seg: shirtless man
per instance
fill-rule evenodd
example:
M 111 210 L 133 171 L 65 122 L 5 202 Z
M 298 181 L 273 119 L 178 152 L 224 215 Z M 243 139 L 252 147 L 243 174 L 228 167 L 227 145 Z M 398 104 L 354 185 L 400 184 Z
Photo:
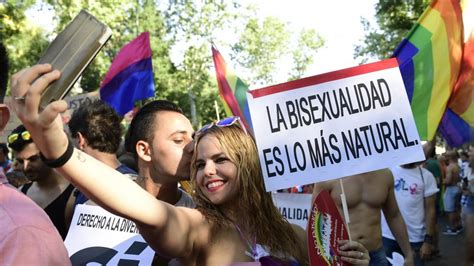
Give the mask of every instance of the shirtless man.
M 446 175 L 443 184 L 445 185 L 444 202 L 444 207 L 445 211 L 448 215 L 449 228 L 443 232 L 443 234 L 450 235 L 457 235 L 462 229 L 461 222 L 458 205 L 460 200 L 461 190 L 457 184 L 460 179 L 460 168 L 458 164 L 458 156 L 455 150 L 446 152 L 446 157 L 449 163 L 446 168 Z
M 348 224 L 352 240 L 360 242 L 369 250 L 370 258 L 370 265 L 388 265 L 382 243 L 381 226 L 381 210 L 383 211 L 391 230 L 394 234 L 405 256 L 405 265 L 413 265 L 413 254 L 408 240 L 408 236 L 405 224 L 403 218 L 400 214 L 394 193 L 394 183 L 392 173 L 387 169 L 375 171 L 346 177 L 342 179 L 348 207 L 350 224 Z M 339 179 L 314 184 L 313 197 L 319 194 L 321 190 L 328 190 L 339 209 L 342 214 L 342 205 L 340 196 L 342 193 Z
M 26 176 L 32 183 L 25 184 L 19 189 L 37 204 L 46 212 L 57 229 L 62 238 L 65 239 L 72 215 L 74 201 L 74 197 L 71 197 L 74 188 L 72 184 L 55 171 L 44 164 L 40 158 L 40 152 L 38 148 L 31 138 L 29 133 L 22 124 L 12 131 L 8 138 L 9 147 L 13 149 L 13 152 L 17 162 Z

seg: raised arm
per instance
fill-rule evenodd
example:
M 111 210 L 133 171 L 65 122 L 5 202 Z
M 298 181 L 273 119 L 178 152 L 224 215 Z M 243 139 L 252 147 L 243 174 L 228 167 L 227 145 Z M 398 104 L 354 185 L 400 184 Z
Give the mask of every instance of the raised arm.
M 72 155 L 65 164 L 55 169 L 86 195 L 101 206 L 115 214 L 125 217 L 135 222 L 139 228 L 141 233 L 151 246 L 161 254 L 173 257 L 181 257 L 188 256 L 195 245 L 196 237 L 195 229 L 199 228 L 202 234 L 204 220 L 198 211 L 184 208 L 178 208 L 158 200 L 141 188 L 127 177 L 84 153 L 78 150 L 74 150 Z M 67 109 L 66 101 L 57 101 L 49 104 L 42 112 L 38 112 L 41 93 L 50 83 L 59 78 L 60 74 L 58 71 L 53 71 L 50 65 L 37 65 L 19 72 L 12 77 L 12 106 L 20 119 L 28 130 L 44 157 L 48 160 L 60 158 L 66 153 L 69 142 L 63 129 L 59 114 Z

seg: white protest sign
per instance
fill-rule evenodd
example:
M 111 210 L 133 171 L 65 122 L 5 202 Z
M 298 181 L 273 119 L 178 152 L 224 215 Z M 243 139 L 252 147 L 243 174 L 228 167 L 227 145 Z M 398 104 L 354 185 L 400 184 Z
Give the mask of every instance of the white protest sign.
M 311 212 L 311 204 L 312 194 L 288 193 L 272 193 L 272 197 L 275 205 L 278 209 L 283 217 L 287 219 L 289 223 L 298 225 L 299 226 L 306 230 L 307 225 L 309 216 Z
M 85 265 L 89 263 L 94 263 L 98 265 L 151 265 L 155 253 L 140 235 L 136 226 L 132 221 L 126 219 L 112 214 L 100 207 L 80 204 L 76 207 L 69 231 L 65 240 L 65 245 L 68 251 L 72 265 Z
M 319 182 L 417 161 L 424 160 L 424 155 L 396 58 L 383 61 L 328 73 L 247 92 L 247 97 L 261 165 L 267 191 L 272 191 L 293 186 Z

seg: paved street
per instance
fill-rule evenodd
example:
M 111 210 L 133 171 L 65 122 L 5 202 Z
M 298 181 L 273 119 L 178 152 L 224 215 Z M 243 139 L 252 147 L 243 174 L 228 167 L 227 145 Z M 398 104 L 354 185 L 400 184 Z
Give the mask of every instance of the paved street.
M 427 263 L 426 266 L 459 266 L 464 265 L 464 255 L 465 251 L 464 240 L 465 236 L 464 231 L 458 235 L 454 236 L 448 235 L 443 235 L 442 232 L 446 225 L 446 216 L 439 219 L 438 229 L 439 228 L 441 233 L 439 234 L 440 240 L 439 246 L 440 250 L 440 255 Z

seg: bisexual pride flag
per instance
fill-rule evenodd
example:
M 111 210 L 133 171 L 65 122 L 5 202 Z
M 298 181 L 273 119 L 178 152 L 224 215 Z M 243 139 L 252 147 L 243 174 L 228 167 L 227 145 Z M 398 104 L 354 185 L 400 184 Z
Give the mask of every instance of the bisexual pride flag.
M 152 52 L 150 47 L 149 32 L 143 32 L 136 38 L 122 48 L 114 59 L 105 77 L 100 86 L 100 98 L 111 106 L 122 116 L 134 108 L 135 102 L 141 100 L 153 97 L 155 89 L 153 76 L 152 59 Z

